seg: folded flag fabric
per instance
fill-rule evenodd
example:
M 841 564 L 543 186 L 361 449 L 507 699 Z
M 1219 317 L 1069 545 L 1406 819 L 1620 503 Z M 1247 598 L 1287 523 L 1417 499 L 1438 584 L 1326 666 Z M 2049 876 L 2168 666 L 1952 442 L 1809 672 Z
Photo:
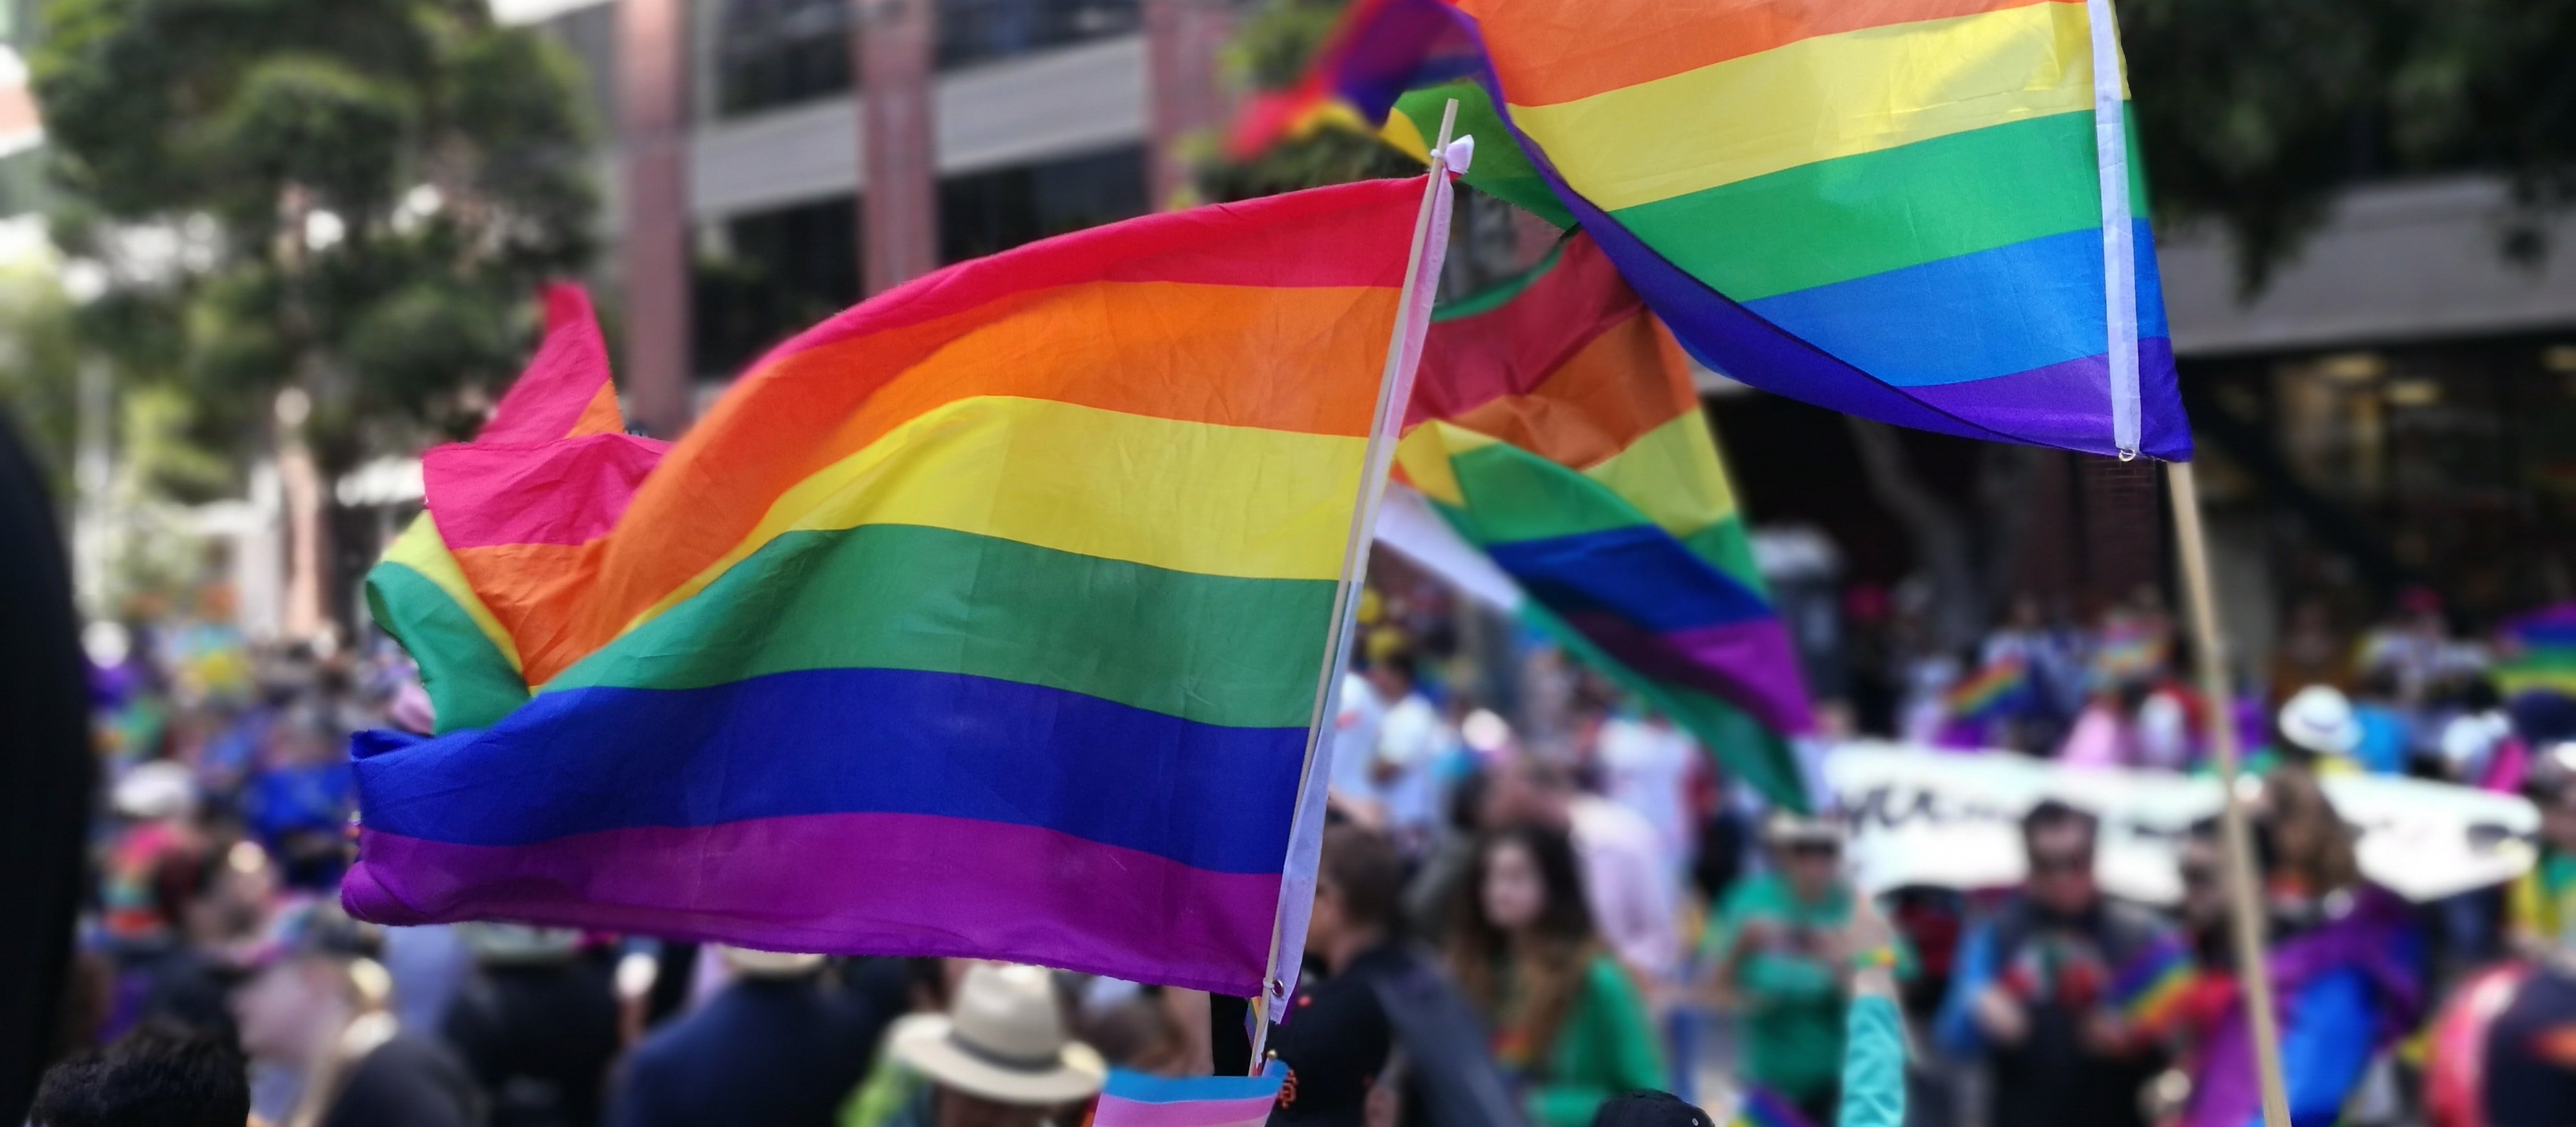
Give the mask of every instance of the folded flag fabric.
M 1742 778 L 1777 801 L 1805 809 L 1807 797 L 1785 737 L 1805 732 L 1812 721 L 1794 647 L 1768 597 L 1711 432 L 1679 347 L 1588 236 L 1577 232 L 1529 273 L 1435 312 L 1398 453 L 1398 471 L 1466 540 L 1481 547 L 1529 596 L 1523 612 L 1552 627 L 1581 655 L 1686 727 Z
M 365 581 L 372 617 L 415 658 L 440 732 L 490 725 L 529 699 L 516 636 L 527 624 L 523 582 L 513 583 L 509 572 L 535 560 L 496 535 L 487 513 L 543 510 L 557 523 L 602 530 L 615 520 L 645 473 L 668 445 L 624 434 L 606 351 L 589 298 L 579 285 L 555 285 L 544 293 L 546 330 L 540 349 L 472 443 L 440 447 L 423 460 L 428 493 L 450 501 L 444 526 L 437 511 L 425 511 L 399 536 Z
M 1786 1098 L 1767 1088 L 1749 1085 L 1744 1090 L 1738 1102 L 1733 1122 L 1734 1127 L 1813 1127 L 1809 1120 Z
M 1334 598 L 1423 184 L 1371 181 L 1128 221 L 948 268 L 858 306 L 792 340 L 759 362 L 665 457 L 603 534 L 581 517 L 546 518 L 545 494 L 467 493 L 524 507 L 479 515 L 562 573 L 531 596 L 517 646 L 534 698 L 492 725 L 424 740 L 374 732 L 354 747 L 363 829 L 342 897 L 355 916 L 390 924 L 491 917 L 816 952 L 988 957 L 1242 995 L 1260 992 Z M 460 499 L 435 475 L 429 503 L 444 529 Z
M 2095 84 L 2095 58 L 2118 61 L 2110 31 L 2097 39 L 2085 0 L 1779 0 L 1715 6 L 1644 0 L 1379 0 L 1356 5 L 1295 96 L 1330 95 L 1371 128 L 1385 121 L 1406 89 L 1456 78 L 1467 55 L 1535 169 L 1695 357 L 1731 378 L 1838 411 L 1939 432 L 2103 454 L 2130 450 L 2177 461 L 2190 455 L 2122 83 Z M 1241 138 L 1262 137 L 1270 121 L 1246 119 Z
M 1273 1058 L 1259 1076 L 1161 1078 L 1113 1068 L 1093 1110 L 1092 1127 L 1253 1127 L 1266 1122 L 1277 1102 L 1287 1074 L 1285 1063 Z
M 2507 622 L 2502 632 L 2512 649 L 2509 657 L 2495 666 L 2493 673 L 2499 688 L 2510 697 L 2536 691 L 2576 697 L 2576 603 L 2553 605 Z

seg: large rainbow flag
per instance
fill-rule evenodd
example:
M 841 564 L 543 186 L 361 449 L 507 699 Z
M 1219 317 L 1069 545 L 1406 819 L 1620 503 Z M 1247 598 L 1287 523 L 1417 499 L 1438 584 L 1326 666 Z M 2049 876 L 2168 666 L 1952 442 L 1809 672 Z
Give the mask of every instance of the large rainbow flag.
M 362 838 L 342 895 L 354 916 L 394 925 L 487 917 L 712 940 L 781 950 L 1006 958 L 1246 996 L 1261 990 L 1336 594 L 1423 184 L 1372 181 L 1133 220 L 948 268 L 847 311 L 770 353 L 671 449 L 616 516 L 549 508 L 571 482 L 556 447 L 485 459 L 453 450 L 432 458 L 429 507 L 471 576 L 469 551 L 492 551 L 473 587 L 506 624 L 533 698 L 490 725 L 424 738 L 372 732 L 354 747 Z M 557 488 L 501 489 L 511 475 Z
M 2108 0 L 1745 0 L 1707 5 L 1648 0 L 1360 0 L 1298 89 L 1256 104 L 1238 135 L 1238 148 L 1344 112 L 1402 142 L 1423 108 L 1402 103 L 1408 91 L 1472 73 L 1502 107 L 1494 124 L 1529 157 L 1529 165 L 1697 359 L 1734 379 L 1838 411 L 1938 432 L 2096 453 L 2187 459 L 2192 447 L 2178 392 Z M 1465 178 L 1511 199 L 1520 168 L 1500 161 Z
M 1399 470 L 1468 541 L 1483 548 L 1530 596 L 1524 609 L 1600 668 L 1686 727 L 1740 776 L 1777 801 L 1803 810 L 1808 800 L 1785 737 L 1805 732 L 1812 722 L 1793 647 L 1755 565 L 1746 530 L 1680 348 L 1589 237 L 1577 232 L 1527 274 L 1435 312 L 1398 453 Z
M 447 524 L 428 511 L 417 517 L 365 578 L 372 617 L 415 658 L 440 731 L 489 726 L 529 698 L 516 635 L 529 627 L 526 573 L 546 582 L 539 556 L 567 539 L 576 546 L 612 524 L 668 444 L 625 434 L 605 348 L 588 295 L 579 286 L 555 285 L 544 294 L 546 331 L 539 350 L 473 442 L 434 449 L 423 465 L 429 489 L 449 499 L 467 493 L 471 503 L 446 503 Z M 496 527 L 494 516 L 507 513 L 521 528 Z M 535 541 L 521 548 L 514 535 Z

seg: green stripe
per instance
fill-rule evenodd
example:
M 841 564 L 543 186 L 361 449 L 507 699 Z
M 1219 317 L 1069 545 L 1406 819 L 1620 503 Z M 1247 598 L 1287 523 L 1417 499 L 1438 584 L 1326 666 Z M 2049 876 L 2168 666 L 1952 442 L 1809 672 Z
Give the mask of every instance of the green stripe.
M 490 726 L 527 701 L 529 694 L 520 675 L 463 608 L 426 576 L 408 566 L 386 560 L 368 571 L 365 582 L 366 599 L 377 623 L 403 645 L 419 667 L 424 689 L 431 700 L 439 732 Z
M 1436 139 L 1448 99 L 1455 98 L 1460 104 L 1453 134 L 1475 136 L 1475 154 L 1462 178 L 1469 186 L 1523 208 L 1563 230 L 1576 226 L 1573 216 L 1525 154 L 1503 122 L 1482 85 L 1468 81 L 1457 81 L 1406 93 L 1399 98 L 1393 109 L 1411 120 L 1427 144 Z
M 1617 211 L 1615 218 L 1679 267 L 1736 301 L 1749 301 L 2100 225 L 2093 115 L 2089 110 L 2009 123 L 1866 154 L 1828 160 Z M 2132 119 L 2130 137 L 2133 211 L 2145 215 L 2143 171 Z
M 1768 597 L 1768 592 L 1753 555 L 1749 534 L 1739 514 L 1731 514 L 1723 519 L 1678 539 L 1692 553 L 1752 591 Z
M 1437 304 L 1430 319 L 1435 323 L 1490 313 L 1518 297 L 1559 264 L 1563 244 L 1559 243 L 1551 248 L 1540 261 L 1526 270 L 1499 281 L 1484 289 L 1453 301 Z
M 785 532 L 724 573 L 706 590 L 577 663 L 543 687 L 547 692 L 592 685 L 677 689 L 702 687 L 769 673 L 826 668 L 885 668 L 974 675 L 1069 690 L 1202 723 L 1247 727 L 1303 727 L 1309 724 L 1333 597 L 1332 582 L 1208 576 L 1065 552 L 950 530 L 904 525 L 866 525 L 847 530 Z
M 1574 470 L 1507 443 L 1497 442 L 1453 454 L 1450 465 L 1469 504 L 1462 514 L 1468 539 L 1487 545 L 1571 536 L 1652 523 L 1642 512 L 1602 484 Z
M 1729 775 L 1747 782 L 1773 802 L 1803 813 L 1814 810 L 1789 742 L 1734 706 L 1700 691 L 1650 679 L 1611 657 L 1536 602 L 1523 601 L 1523 618 L 1553 638 L 1579 661 L 1641 697 L 1701 743 Z

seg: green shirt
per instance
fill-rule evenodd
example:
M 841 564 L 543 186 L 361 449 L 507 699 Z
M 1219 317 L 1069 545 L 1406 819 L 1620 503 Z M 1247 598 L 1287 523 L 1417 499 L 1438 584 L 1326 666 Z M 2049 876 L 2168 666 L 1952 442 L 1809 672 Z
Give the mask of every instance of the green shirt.
M 1799 901 L 1783 877 L 1764 873 L 1737 883 L 1720 906 L 1712 929 L 1714 958 L 1723 962 L 1732 955 L 1748 923 L 1766 921 L 1775 938 L 1735 960 L 1731 984 L 1743 1001 L 1744 1079 L 1795 1100 L 1833 1090 L 1843 1071 L 1847 1028 L 1845 971 L 1807 948 L 1807 938 L 1847 927 L 1854 898 L 1848 886 L 1836 885 L 1820 903 Z M 1899 943 L 1899 971 L 1903 974 L 1911 959 Z
M 1627 972 L 1610 956 L 1600 955 L 1587 967 L 1581 993 L 1569 1010 L 1547 1054 L 1544 1075 L 1532 1077 L 1526 1094 L 1534 1127 L 1585 1127 L 1608 1097 L 1635 1089 L 1662 1089 L 1669 1085 L 1645 1006 Z

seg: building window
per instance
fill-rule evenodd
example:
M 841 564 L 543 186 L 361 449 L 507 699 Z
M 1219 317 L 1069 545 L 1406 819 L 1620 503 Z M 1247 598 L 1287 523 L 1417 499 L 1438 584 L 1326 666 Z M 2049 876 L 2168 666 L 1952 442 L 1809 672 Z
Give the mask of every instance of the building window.
M 729 116 L 846 93 L 855 83 L 849 0 L 722 0 L 718 14 L 714 45 L 718 115 Z
M 721 253 L 701 254 L 693 268 L 694 365 L 698 373 L 731 377 L 770 347 L 856 303 L 861 293 L 858 199 L 847 195 L 733 218 L 724 224 Z
M 942 68 L 963 66 L 1137 31 L 1141 26 L 1140 0 L 937 0 L 937 64 Z
M 1127 146 L 1103 152 L 949 178 L 940 186 L 941 253 L 944 261 L 955 262 L 1004 250 L 1038 239 L 1139 215 L 1146 211 L 1145 152 L 1141 146 Z

